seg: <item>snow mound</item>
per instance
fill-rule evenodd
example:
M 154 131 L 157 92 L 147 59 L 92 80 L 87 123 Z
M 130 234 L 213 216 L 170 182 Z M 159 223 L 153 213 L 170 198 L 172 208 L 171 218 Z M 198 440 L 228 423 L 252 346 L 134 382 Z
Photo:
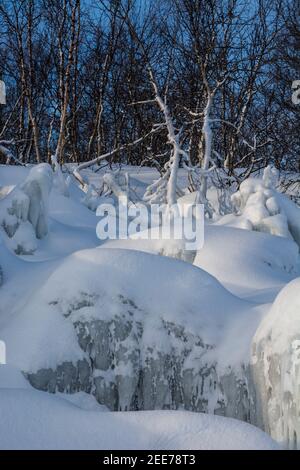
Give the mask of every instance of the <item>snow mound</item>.
M 238 225 L 242 228 L 264 232 L 279 236 L 293 238 L 300 248 L 300 208 L 287 197 L 274 189 L 278 181 L 278 173 L 276 169 L 269 166 L 264 171 L 262 178 L 249 178 L 242 183 L 239 190 L 231 196 L 232 202 L 234 207 L 238 214 Z
M 223 414 L 248 420 L 254 411 L 248 366 L 251 340 L 260 320 L 260 312 L 251 305 L 235 297 L 220 285 L 217 280 L 200 269 L 178 260 L 127 250 L 98 248 L 74 253 L 57 268 L 42 287 L 0 333 L 9 351 L 8 362 L 25 371 L 32 385 L 45 391 L 73 393 L 83 391 L 95 395 L 98 401 L 113 410 L 156 409 L 177 409 L 182 407 L 191 410 Z
M 12 335 L 9 342 L 5 329 L 1 335 L 7 342 L 12 360 L 24 370 L 34 370 L 46 363 L 50 365 L 56 364 L 61 359 L 60 354 L 73 358 L 75 331 L 72 323 L 83 318 L 87 320 L 108 320 L 117 315 L 122 315 L 123 299 L 129 299 L 132 304 L 138 306 L 136 313 L 137 319 L 149 327 L 149 340 L 160 341 L 158 337 L 153 334 L 161 319 L 167 322 L 174 322 L 191 333 L 198 331 L 212 344 L 219 343 L 225 332 L 237 318 L 250 309 L 248 304 L 236 298 L 222 287 L 217 280 L 202 270 L 180 261 L 129 250 L 96 248 L 77 252 L 67 258 L 54 272 L 43 286 L 15 318 L 16 324 L 11 323 L 10 328 Z M 53 337 L 45 343 L 46 337 L 50 337 L 52 328 L 56 333 L 56 339 Z
M 194 264 L 205 270 L 215 277 L 232 292 L 236 295 L 252 298 L 261 302 L 272 302 L 274 298 L 283 285 L 299 275 L 299 261 L 298 246 L 292 240 L 268 234 L 217 225 L 207 225 L 205 229 L 205 240 L 204 247 L 197 253 Z
M 205 415 L 200 413 L 160 411 L 143 412 L 111 413 L 83 410 L 59 397 L 32 390 L 0 389 L 0 449 L 36 449 L 44 450 L 48 449 L 81 450 L 121 449 L 128 450 L 133 449 L 166 450 L 197 449 L 201 450 L 234 449 L 277 450 L 278 446 L 269 436 L 253 426 L 232 419 Z
M 121 249 L 138 251 L 153 254 L 170 257 L 192 263 L 196 255 L 196 251 L 186 249 L 186 245 L 187 241 L 183 238 L 179 239 L 172 238 L 168 239 L 159 238 L 155 239 L 156 229 L 153 230 L 153 236 L 151 230 L 138 233 L 136 237 L 125 239 L 108 240 L 100 247 L 107 249 L 107 248 L 114 249 L 116 248 Z
M 300 277 L 291 282 L 280 292 L 268 314 L 264 318 L 255 335 L 253 342 L 253 353 L 252 357 L 257 385 L 261 401 L 262 411 L 266 430 L 279 442 L 290 448 L 300 448 L 300 397 L 299 393 L 300 387 Z
M 7 364 L 0 365 L 0 389 L 4 388 L 9 389 L 32 389 L 30 385 L 22 373 L 16 368 Z
M 272 354 L 283 354 L 286 350 L 291 345 L 294 340 L 300 339 L 300 278 L 297 278 L 289 283 L 281 290 L 268 314 L 266 315 L 259 328 L 256 334 L 255 339 L 256 342 L 267 337 L 272 341 Z

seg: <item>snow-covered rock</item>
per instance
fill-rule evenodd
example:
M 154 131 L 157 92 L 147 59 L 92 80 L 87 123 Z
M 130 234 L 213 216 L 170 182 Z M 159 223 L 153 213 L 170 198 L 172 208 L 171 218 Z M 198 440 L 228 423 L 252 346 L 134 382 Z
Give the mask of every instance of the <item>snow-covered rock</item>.
M 14 367 L 7 364 L 0 364 L 0 389 L 4 388 L 9 389 L 32 389 L 29 383 L 21 372 L 21 371 Z M 1 444 L 0 447 L 1 449 Z
M 279 294 L 268 314 L 264 319 L 256 332 L 253 342 L 252 364 L 264 426 L 265 430 L 270 433 L 273 438 L 292 449 L 300 448 L 300 322 L 300 278 L 297 278 L 286 286 Z
M 196 250 L 186 250 L 186 240 L 173 238 L 168 240 L 162 238 L 154 237 L 155 228 L 152 233 L 152 230 L 138 233 L 138 236 L 126 239 L 119 239 L 106 241 L 101 247 L 106 248 L 133 250 L 164 256 L 181 260 L 192 263 L 196 255 Z
M 235 297 L 227 291 L 211 276 L 199 269 L 181 261 L 128 250 L 98 248 L 75 253 L 60 265 L 39 291 L 1 333 L 9 351 L 9 360 L 26 373 L 31 384 L 40 390 L 72 393 L 83 391 L 95 395 L 98 401 L 112 410 L 171 409 L 183 408 L 234 417 L 257 424 L 260 418 L 256 416 L 254 390 L 252 385 L 249 366 L 251 340 L 260 320 L 260 312 L 252 305 Z

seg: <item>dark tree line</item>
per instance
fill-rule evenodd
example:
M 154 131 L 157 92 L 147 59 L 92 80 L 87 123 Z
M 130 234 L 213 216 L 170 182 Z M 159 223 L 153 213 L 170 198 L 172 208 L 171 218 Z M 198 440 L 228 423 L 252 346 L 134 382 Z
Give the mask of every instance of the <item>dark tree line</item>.
M 161 170 L 169 158 L 170 140 L 161 107 L 157 106 L 158 94 L 167 105 L 174 129 L 179 137 L 182 155 L 187 153 L 193 164 L 207 170 L 212 165 L 224 168 L 225 174 L 243 177 L 271 162 L 279 167 L 299 172 L 299 105 L 292 103 L 292 81 L 300 79 L 299 49 L 300 41 L 300 2 L 296 0 L 144 0 L 0 0 L 0 77 L 7 87 L 7 105 L 0 105 L 0 162 L 12 161 L 12 156 L 22 163 L 48 161 L 54 153 L 60 162 L 85 162 L 104 154 L 113 161 L 157 166 Z

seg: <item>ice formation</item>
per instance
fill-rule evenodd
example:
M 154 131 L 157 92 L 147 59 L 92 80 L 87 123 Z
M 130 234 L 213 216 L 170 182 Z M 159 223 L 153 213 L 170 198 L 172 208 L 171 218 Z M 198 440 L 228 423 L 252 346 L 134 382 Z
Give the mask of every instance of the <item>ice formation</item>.
M 69 196 L 68 182 L 71 180 L 66 179 L 64 175 L 63 174 L 60 164 L 58 163 L 57 156 L 52 154 L 51 158 L 51 162 L 54 168 L 53 182 L 53 186 L 56 188 L 57 192 L 66 197 L 70 197 Z
M 116 413 L 101 412 L 101 406 L 96 404 L 91 408 L 92 400 L 82 402 L 82 394 L 69 395 L 56 394 L 56 396 L 34 390 L 22 389 L 22 385 L 2 388 L 0 380 L 0 435 L 1 449 L 33 449 L 38 450 L 52 449 L 96 450 L 103 449 L 146 450 L 185 450 L 189 449 L 218 450 L 222 449 L 229 450 L 276 450 L 280 447 L 266 434 L 257 428 L 237 420 L 216 416 L 180 411 L 155 411 Z M 138 457 L 126 457 L 128 465 L 128 458 L 136 459 Z M 118 460 L 122 457 L 114 457 Z
M 18 254 L 28 255 L 33 253 L 37 247 L 37 240 L 45 237 L 48 232 L 48 200 L 52 185 L 53 173 L 50 165 L 43 163 L 32 168 L 24 182 L 9 191 L 0 201 L 0 224 L 4 230 L 14 251 Z

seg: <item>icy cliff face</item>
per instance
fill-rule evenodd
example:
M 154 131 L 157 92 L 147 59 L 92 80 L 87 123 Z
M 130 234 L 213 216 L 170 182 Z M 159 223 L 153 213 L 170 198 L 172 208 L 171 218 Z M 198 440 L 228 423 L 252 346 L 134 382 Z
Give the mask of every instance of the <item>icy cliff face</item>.
M 24 182 L 10 191 L 0 201 L 0 224 L 4 230 L 8 238 L 12 249 L 18 254 L 26 255 L 31 254 L 37 249 L 37 240 L 45 237 L 48 232 L 48 200 L 52 185 L 52 170 L 49 164 L 41 164 L 32 168 Z
M 253 341 L 252 364 L 257 391 L 257 395 L 261 410 L 265 430 L 270 433 L 273 438 L 292 449 L 300 448 L 300 317 L 300 277 L 286 286 L 279 294 L 267 316 L 265 317 L 256 334 Z
M 33 386 L 42 390 L 71 393 L 83 391 L 93 394 L 97 400 L 112 410 L 169 409 L 183 408 L 233 417 L 258 424 L 255 408 L 255 396 L 248 363 L 251 339 L 261 317 L 253 307 L 230 294 L 211 276 L 200 269 L 183 262 L 164 257 L 126 250 L 100 248 L 78 252 L 70 257 L 53 273 L 44 286 L 2 333 L 10 352 L 10 360 L 25 373 Z

